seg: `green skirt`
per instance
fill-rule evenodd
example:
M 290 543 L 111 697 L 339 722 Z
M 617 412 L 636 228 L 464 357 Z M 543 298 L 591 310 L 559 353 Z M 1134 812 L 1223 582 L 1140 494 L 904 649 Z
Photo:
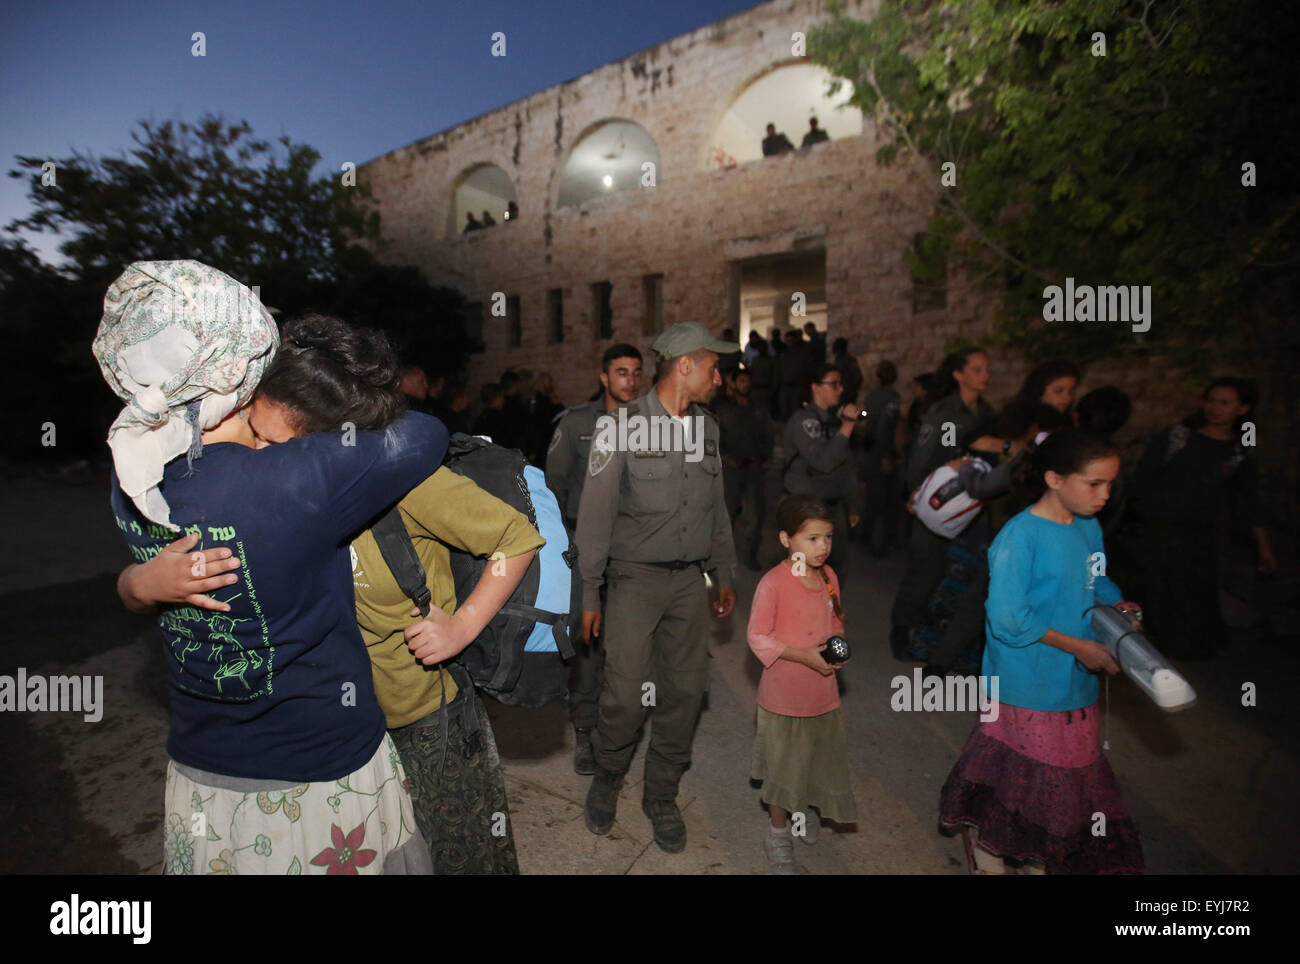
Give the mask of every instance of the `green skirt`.
M 808 807 L 816 807 L 822 816 L 838 823 L 854 823 L 857 818 L 847 754 L 847 742 L 842 707 L 816 717 L 791 717 L 770 712 L 759 706 L 757 710 L 757 726 L 750 777 L 763 782 L 762 801 L 790 812 L 805 812 Z

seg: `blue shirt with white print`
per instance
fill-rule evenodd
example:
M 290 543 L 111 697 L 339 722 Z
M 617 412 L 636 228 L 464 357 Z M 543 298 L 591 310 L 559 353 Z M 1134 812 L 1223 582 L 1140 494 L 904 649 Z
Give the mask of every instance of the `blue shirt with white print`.
M 229 614 L 180 605 L 161 607 L 159 617 L 171 688 L 172 717 L 167 752 L 179 763 L 228 776 L 306 782 L 337 779 L 360 768 L 373 756 L 385 732 L 385 718 L 375 698 L 369 660 L 356 623 L 349 539 L 438 467 L 447 449 L 447 432 L 439 420 L 409 412 L 384 431 L 318 434 L 257 450 L 235 443 L 208 444 L 189 472 L 183 456 L 166 465 L 161 489 L 174 523 L 201 536 L 196 550 L 226 546 L 240 559 L 239 582 L 208 594 L 231 605 Z M 112 508 L 135 561 L 145 561 L 180 536 L 141 517 L 113 474 Z
M 1004 526 L 989 549 L 990 586 L 986 607 L 986 644 L 982 671 L 986 677 L 999 677 L 999 701 L 1018 707 L 1049 711 L 1066 711 L 1088 706 L 1097 701 L 1098 677 L 1078 663 L 1072 654 L 1041 641 L 1048 629 L 1094 641 L 1088 609 L 1098 603 L 1112 604 L 1123 598 L 1119 587 L 1106 576 L 1106 559 L 1100 525 L 1095 518 L 1076 516 L 1069 525 L 1038 517 L 1026 508 Z

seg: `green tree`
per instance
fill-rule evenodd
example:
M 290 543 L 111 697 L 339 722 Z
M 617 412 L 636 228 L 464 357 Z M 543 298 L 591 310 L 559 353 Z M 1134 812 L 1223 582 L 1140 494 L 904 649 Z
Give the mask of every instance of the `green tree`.
M 934 207 L 929 232 L 940 241 L 907 256 L 918 277 L 934 274 L 924 252 L 945 253 L 979 280 L 1005 293 L 995 327 L 997 339 L 1039 357 L 1065 353 L 1084 359 L 1158 346 L 1183 362 L 1204 367 L 1214 360 L 1270 360 L 1291 370 L 1300 355 L 1300 333 L 1287 322 L 1297 298 L 1300 186 L 1296 176 L 1300 148 L 1293 103 L 1298 84 L 1294 17 L 1277 14 L 1270 0 L 1242 0 L 1231 5 L 1203 0 L 885 0 L 870 23 L 851 19 L 836 5 L 831 20 L 810 32 L 810 58 L 854 84 L 853 102 L 881 127 L 883 164 L 905 155 L 933 169 Z M 1044 288 L 1069 278 L 1080 284 L 1151 285 L 1154 305 L 1151 331 L 1135 335 L 1127 325 L 1043 322 Z M 955 163 L 956 186 L 940 183 L 943 163 Z M 1253 165 L 1257 187 L 1243 186 L 1245 164 Z
M 245 284 L 259 286 L 263 300 L 285 319 L 311 310 L 336 314 L 352 322 L 385 329 L 411 360 L 436 359 L 443 370 L 460 370 L 469 348 L 462 329 L 463 299 L 454 289 L 431 287 L 417 269 L 383 264 L 370 251 L 379 248 L 379 218 L 365 185 L 343 186 L 340 176 L 312 176 L 322 156 L 312 148 L 282 136 L 273 143 L 254 137 L 250 126 L 207 114 L 195 124 L 142 122 L 132 134 L 134 147 L 121 157 L 101 159 L 81 152 L 54 162 L 54 184 L 44 184 L 47 159 L 19 155 L 12 177 L 28 179 L 32 214 L 7 225 L 14 237 L 0 241 L 0 319 L 12 343 L 43 345 L 50 368 L 34 364 L 16 373 L 7 388 L 37 420 L 60 423 L 59 455 L 85 455 L 99 444 L 116 409 L 89 352 L 106 288 L 128 263 L 141 260 L 193 259 L 214 265 Z M 44 264 L 17 235 L 22 231 L 58 233 L 67 265 L 57 270 Z M 36 455 L 39 433 L 25 429 L 7 439 L 6 452 Z M 87 429 L 86 399 L 94 399 L 91 429 Z
M 372 241 L 378 237 L 378 216 L 365 204 L 369 196 L 364 186 L 346 189 L 332 177 L 312 178 L 321 156 L 314 149 L 282 135 L 275 144 L 255 138 L 248 123 L 229 124 L 219 116 L 205 115 L 198 123 L 142 121 L 131 135 L 135 147 L 120 158 L 99 158 L 79 152 L 55 162 L 55 185 L 42 184 L 44 158 L 19 156 L 12 177 L 28 177 L 32 214 L 9 225 L 10 230 L 53 231 L 69 237 L 59 246 L 75 277 L 113 277 L 132 260 L 196 259 L 215 265 L 242 281 L 269 289 L 282 278 L 290 297 L 313 281 L 334 278 L 334 258 L 355 240 Z

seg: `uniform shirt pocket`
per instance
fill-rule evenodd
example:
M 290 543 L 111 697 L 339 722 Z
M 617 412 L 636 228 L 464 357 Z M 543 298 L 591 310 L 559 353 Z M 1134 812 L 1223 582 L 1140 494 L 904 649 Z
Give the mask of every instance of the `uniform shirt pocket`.
M 681 484 L 681 478 L 674 470 L 672 461 L 665 456 L 638 456 L 630 453 L 627 457 L 627 478 L 630 505 L 633 513 L 664 513 L 673 511 L 676 505 Z

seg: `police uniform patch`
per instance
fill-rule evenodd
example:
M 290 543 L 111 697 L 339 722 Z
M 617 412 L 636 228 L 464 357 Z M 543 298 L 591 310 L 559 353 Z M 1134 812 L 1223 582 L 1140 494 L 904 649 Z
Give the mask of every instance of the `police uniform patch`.
M 801 422 L 801 426 L 804 431 L 810 438 L 819 439 L 822 437 L 822 426 L 820 421 L 815 418 L 806 418 Z
M 554 449 L 560 444 L 562 433 L 562 428 L 557 428 L 554 433 L 547 449 L 548 454 L 554 451 Z
M 613 459 L 614 452 L 599 445 L 593 445 L 589 455 L 588 470 L 589 476 L 594 477 L 600 473 L 609 463 Z
M 706 455 L 713 456 L 717 454 L 717 447 L 715 442 L 710 439 L 705 439 L 704 444 L 704 451 Z

